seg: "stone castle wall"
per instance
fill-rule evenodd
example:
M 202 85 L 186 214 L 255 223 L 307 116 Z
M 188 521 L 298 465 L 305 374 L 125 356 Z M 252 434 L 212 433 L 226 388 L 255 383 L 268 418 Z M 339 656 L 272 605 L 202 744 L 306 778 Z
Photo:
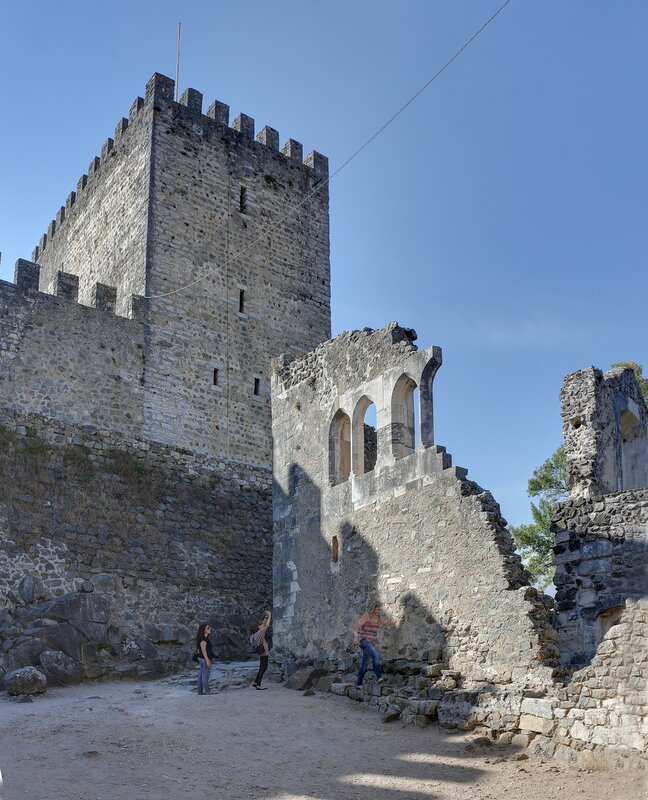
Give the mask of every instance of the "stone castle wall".
M 132 316 L 132 295 L 144 295 L 136 309 L 145 326 L 141 411 L 146 438 L 173 447 L 182 446 L 209 457 L 269 468 L 271 463 L 269 365 L 271 357 L 309 350 L 330 336 L 330 304 L 327 158 L 313 151 L 304 161 L 301 144 L 290 138 L 280 152 L 278 132 L 266 127 L 254 138 L 254 119 L 240 114 L 229 127 L 229 107 L 217 100 L 202 114 L 202 95 L 191 88 L 175 103 L 173 81 L 156 73 L 147 85 L 146 97 L 135 100 L 128 120 L 122 120 L 88 171 L 51 224 L 33 255 L 41 267 L 40 289 L 55 293 L 60 271 L 79 277 L 79 300 L 91 306 L 96 283 L 117 291 L 117 313 Z
M 101 149 L 101 155 L 93 158 L 86 174 L 82 175 L 76 186 L 51 222 L 34 251 L 33 258 L 41 267 L 40 287 L 42 291 L 53 293 L 58 270 L 79 276 L 79 300 L 91 306 L 94 286 L 97 282 L 117 290 L 117 309 L 121 315 L 128 315 L 132 296 L 144 294 L 146 287 L 147 243 L 151 170 L 151 145 L 154 111 L 152 105 L 137 97 L 131 108 L 128 119 L 122 119 L 116 127 L 114 137 L 107 140 Z
M 550 703 L 544 703 L 543 718 L 535 728 L 543 733 L 534 744 L 544 753 L 587 769 L 628 767 L 645 769 L 648 762 L 647 742 L 648 694 L 645 687 L 648 676 L 648 651 L 646 644 L 648 633 L 648 606 L 645 601 L 627 601 L 620 617 L 603 638 L 591 663 L 574 674 L 569 684 L 558 691 Z
M 274 647 L 284 660 L 302 660 L 344 667 L 353 619 L 382 601 L 397 625 L 383 633 L 381 653 L 387 661 L 402 659 L 444 663 L 470 681 L 540 684 L 550 678 L 550 666 L 557 654 L 550 622 L 551 602 L 530 587 L 493 496 L 466 478 L 466 471 L 452 467 L 449 455 L 432 441 L 431 382 L 441 360 L 438 348 L 417 353 L 411 332 L 393 325 L 384 329 L 343 335 L 299 359 L 277 362 L 272 391 L 275 452 L 274 531 Z M 363 413 L 369 399 L 376 404 L 378 454 L 375 469 L 365 473 L 360 443 L 364 441 Z M 420 387 L 421 447 L 411 449 L 412 385 Z M 346 459 L 353 466 L 347 477 L 336 474 Z M 350 439 L 350 452 L 344 452 L 345 441 Z
M 73 281 L 67 285 L 61 280 L 74 277 L 59 273 L 56 277 L 60 281 L 59 296 L 38 292 L 39 268 L 29 262 L 18 262 L 15 284 L 0 281 L 0 408 L 23 414 L 36 414 L 71 425 L 87 425 L 133 439 L 143 436 L 143 416 L 144 328 L 142 321 L 117 316 L 108 309 L 84 306 L 76 302 L 76 287 Z
M 135 655 L 138 675 L 163 671 L 186 658 L 187 636 L 205 616 L 212 620 L 220 655 L 248 655 L 246 626 L 270 598 L 271 464 L 269 365 L 272 356 L 311 348 L 330 335 L 327 159 L 316 152 L 303 159 L 302 146 L 291 138 L 280 152 L 278 132 L 266 127 L 254 138 L 254 120 L 241 114 L 230 127 L 228 106 L 217 101 L 202 114 L 202 95 L 191 88 L 175 103 L 173 81 L 156 74 L 91 165 L 54 219 L 33 254 L 34 262 L 18 262 L 15 284 L 0 283 L 0 422 L 5 426 L 0 461 L 3 470 L 0 587 L 9 597 L 1 629 L 6 665 L 39 662 L 43 648 L 71 661 L 69 673 L 89 677 L 121 670 L 126 650 Z
M 247 626 L 270 602 L 271 554 L 270 481 L 268 473 L 251 469 L 244 473 L 217 472 L 209 462 L 198 467 L 190 452 L 177 452 L 141 441 L 127 445 L 115 435 L 100 434 L 91 428 L 45 423 L 41 416 L 0 415 L 0 593 L 7 598 L 0 626 L 4 671 L 29 663 L 38 664 L 42 650 L 63 652 L 83 678 L 118 674 L 152 676 L 186 664 L 198 623 L 211 620 L 215 650 L 221 658 L 248 657 Z M 25 592 L 25 584 L 38 586 L 38 591 Z
M 626 490 L 648 487 L 648 409 L 631 368 L 618 367 L 604 373 L 591 367 L 566 376 L 561 393 L 562 419 L 566 454 L 567 474 L 571 496 L 599 496 Z
M 557 625 L 562 663 L 582 666 L 589 663 L 609 627 L 618 619 L 627 599 L 637 600 L 648 595 L 648 490 L 635 490 L 591 498 L 573 498 L 559 505 L 554 513 L 553 524 L 556 540 L 554 549 Z

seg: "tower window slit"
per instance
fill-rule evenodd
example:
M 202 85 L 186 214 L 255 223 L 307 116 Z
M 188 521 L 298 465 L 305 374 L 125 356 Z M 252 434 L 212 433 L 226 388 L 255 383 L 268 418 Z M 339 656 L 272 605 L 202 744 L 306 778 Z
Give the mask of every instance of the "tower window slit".
M 245 292 L 242 288 L 239 293 L 239 313 L 243 313 L 245 308 Z
M 239 204 L 239 212 L 245 214 L 247 210 L 247 188 L 243 186 L 240 187 Z
M 260 379 L 255 377 L 254 382 L 254 395 L 259 397 L 260 393 Z

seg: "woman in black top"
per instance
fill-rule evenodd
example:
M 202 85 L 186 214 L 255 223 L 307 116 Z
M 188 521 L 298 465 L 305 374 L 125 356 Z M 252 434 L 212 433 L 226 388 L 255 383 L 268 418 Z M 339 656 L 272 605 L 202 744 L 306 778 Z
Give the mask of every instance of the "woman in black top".
M 198 661 L 200 668 L 197 680 L 198 695 L 210 694 L 209 682 L 213 656 L 212 646 L 209 637 L 212 630 L 208 624 L 204 623 L 199 626 L 196 638 L 196 645 L 198 653 Z

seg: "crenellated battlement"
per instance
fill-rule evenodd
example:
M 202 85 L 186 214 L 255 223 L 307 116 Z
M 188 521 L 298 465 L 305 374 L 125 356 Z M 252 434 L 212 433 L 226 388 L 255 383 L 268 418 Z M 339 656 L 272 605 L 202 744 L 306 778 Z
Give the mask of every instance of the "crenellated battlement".
M 56 274 L 48 292 L 39 290 L 41 267 L 36 263 L 20 258 L 15 264 L 14 275 L 14 282 L 0 281 L 0 287 L 17 290 L 21 294 L 29 294 L 43 297 L 52 297 L 61 298 L 86 308 L 93 308 L 100 312 L 116 316 L 126 316 L 132 319 L 143 319 L 145 304 L 140 296 L 132 296 L 128 305 L 129 311 L 128 315 L 120 315 L 116 313 L 117 289 L 98 282 L 93 285 L 91 292 L 91 301 L 89 305 L 79 303 L 79 276 L 59 270 Z
M 277 130 L 265 125 L 255 137 L 255 119 L 241 112 L 229 126 L 230 106 L 216 99 L 208 107 L 206 113 L 202 114 L 203 94 L 196 89 L 190 88 L 184 91 L 177 102 L 173 100 L 175 92 L 175 81 L 156 72 L 147 85 L 146 98 L 159 111 L 164 105 L 178 114 L 184 113 L 194 116 L 201 125 L 209 126 L 215 123 L 239 134 L 242 142 L 246 140 L 250 143 L 254 142 L 280 154 L 291 160 L 302 164 L 314 172 L 315 178 L 322 179 L 328 178 L 328 159 L 317 151 L 312 151 L 305 159 L 303 155 L 303 147 L 301 143 L 291 138 L 287 139 L 284 145 L 280 150 L 280 138 Z
M 93 157 L 88 166 L 87 173 L 82 174 L 77 183 L 76 189 L 70 192 L 63 207 L 61 206 L 48 226 L 47 230 L 41 237 L 38 244 L 32 252 L 32 260 L 37 261 L 60 230 L 73 208 L 83 198 L 84 193 L 91 184 L 95 176 L 100 172 L 112 155 L 114 151 L 119 149 L 122 141 L 130 125 L 134 123 L 145 106 L 144 98 L 138 97 L 132 104 L 128 118 L 122 118 L 115 127 L 114 138 L 108 138 L 101 147 L 99 156 Z
M 129 130 L 147 110 L 154 114 L 159 113 L 165 108 L 171 111 L 173 121 L 185 120 L 191 123 L 193 131 L 199 135 L 208 136 L 222 129 L 235 136 L 240 145 L 262 148 L 286 159 L 293 164 L 302 166 L 311 172 L 314 187 L 329 177 L 328 158 L 315 150 L 304 157 L 302 143 L 289 137 L 281 148 L 278 130 L 265 125 L 255 137 L 255 119 L 243 113 L 238 114 L 230 126 L 230 105 L 214 100 L 203 114 L 203 94 L 196 89 L 188 88 L 183 92 L 178 101 L 174 101 L 175 81 L 156 72 L 146 86 L 145 98 L 139 97 L 132 104 L 128 118 L 123 117 L 116 125 L 113 138 L 109 137 L 102 146 L 99 154 L 91 160 L 86 173 L 80 177 L 75 191 L 71 191 L 64 205 L 60 207 L 32 253 L 32 260 L 38 261 L 66 221 L 75 205 L 83 198 L 85 193 L 113 157 L 120 152 Z

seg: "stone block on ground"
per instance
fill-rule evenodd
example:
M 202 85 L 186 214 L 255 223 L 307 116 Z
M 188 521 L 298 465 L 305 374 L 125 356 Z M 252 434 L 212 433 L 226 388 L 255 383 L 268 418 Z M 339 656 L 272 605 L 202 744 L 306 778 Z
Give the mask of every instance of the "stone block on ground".
M 286 688 L 299 690 L 303 691 L 312 687 L 313 683 L 318 679 L 328 675 L 328 672 L 322 669 L 316 669 L 307 667 L 296 670 L 288 679 L 285 684 Z
M 50 685 L 57 685 L 64 686 L 76 684 L 82 682 L 85 677 L 85 671 L 82 664 L 72 658 L 61 651 L 56 651 L 46 650 L 40 654 L 40 668 L 45 675 Z
M 384 713 L 383 718 L 383 722 L 387 723 L 398 720 L 401 716 L 401 710 L 398 706 L 394 705 L 388 705 Z
M 539 717 L 527 714 L 522 714 L 520 718 L 519 726 L 522 731 L 529 731 L 539 733 L 545 735 L 550 735 L 554 729 L 556 724 L 553 720 Z
M 478 701 L 478 693 L 459 690 L 449 692 L 439 701 L 437 712 L 439 723 L 444 727 L 462 730 L 472 730 L 479 722 L 477 705 Z
M 339 677 L 334 675 L 329 674 L 319 678 L 314 681 L 312 688 L 317 692 L 330 692 L 333 684 L 339 682 Z
M 44 674 L 32 666 L 27 666 L 11 672 L 5 676 L 5 685 L 7 692 L 11 695 L 16 695 L 27 694 L 27 695 L 44 693 L 47 689 L 47 680 Z
M 332 683 L 330 688 L 330 692 L 337 695 L 343 696 L 347 694 L 347 689 L 354 685 L 353 684 L 341 682 L 336 683 Z

